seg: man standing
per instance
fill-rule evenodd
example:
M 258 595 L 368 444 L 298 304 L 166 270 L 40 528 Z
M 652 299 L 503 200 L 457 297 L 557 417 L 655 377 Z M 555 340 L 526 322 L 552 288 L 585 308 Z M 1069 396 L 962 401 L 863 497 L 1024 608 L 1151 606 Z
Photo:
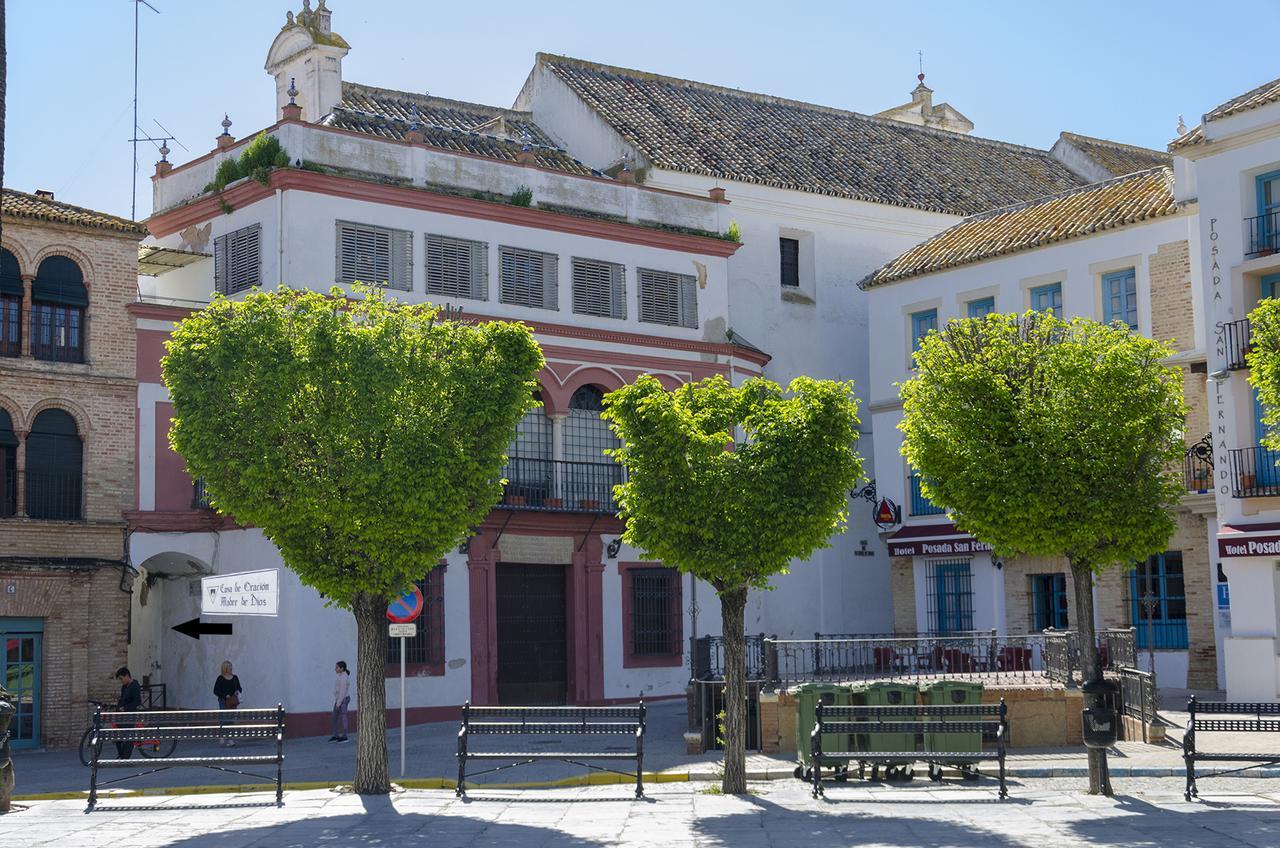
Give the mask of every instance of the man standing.
M 141 685 L 133 679 L 130 670 L 126 667 L 120 667 L 115 674 L 116 680 L 122 684 L 119 699 L 116 706 L 116 711 L 138 711 L 141 706 Z M 116 743 L 118 758 L 129 759 L 135 746 L 135 741 L 120 741 Z

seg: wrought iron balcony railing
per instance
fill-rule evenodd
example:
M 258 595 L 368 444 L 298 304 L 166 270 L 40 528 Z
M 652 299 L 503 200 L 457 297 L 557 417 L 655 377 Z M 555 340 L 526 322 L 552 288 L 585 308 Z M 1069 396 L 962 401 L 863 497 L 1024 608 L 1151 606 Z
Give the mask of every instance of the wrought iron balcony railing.
M 1246 258 L 1251 258 L 1270 255 L 1280 251 L 1280 210 L 1274 210 L 1262 215 L 1244 219 L 1246 240 Z
M 1232 371 L 1247 368 L 1246 354 L 1249 350 L 1251 340 L 1249 318 L 1244 318 L 1223 324 L 1223 331 L 1224 345 L 1226 349 L 1226 367 Z
M 503 508 L 516 509 L 613 514 L 617 510 L 612 488 L 624 481 L 623 466 L 610 462 L 593 463 L 588 462 L 559 461 L 536 458 L 510 457 L 502 475 L 508 480 L 504 494 Z
M 192 510 L 211 509 L 211 504 L 207 490 L 203 478 L 197 478 L 193 484 Z
M 1213 490 L 1213 470 L 1212 435 L 1207 433 L 1202 439 L 1187 447 L 1184 457 L 1183 475 L 1185 488 L 1190 493 L 1204 494 Z
M 911 516 L 923 516 L 943 514 L 946 510 L 935 505 L 922 493 L 920 475 L 911 475 L 909 481 L 911 512 Z
M 1280 496 L 1280 468 L 1276 467 L 1280 459 L 1280 453 L 1258 446 L 1229 450 L 1231 481 L 1233 496 L 1237 498 L 1270 497 Z

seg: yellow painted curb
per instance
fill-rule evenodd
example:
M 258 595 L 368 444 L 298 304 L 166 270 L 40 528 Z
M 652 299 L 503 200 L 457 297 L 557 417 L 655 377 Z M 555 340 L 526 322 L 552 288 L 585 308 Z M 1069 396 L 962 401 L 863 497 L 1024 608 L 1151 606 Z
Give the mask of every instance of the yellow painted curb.
M 104 790 L 99 793 L 100 799 L 131 797 L 148 797 L 228 793 L 275 792 L 275 784 L 227 784 L 174 787 L 156 787 L 122 790 Z M 550 781 L 472 784 L 473 790 L 559 788 L 580 786 L 634 784 L 634 777 L 609 774 L 586 774 Z M 456 789 L 456 781 L 443 778 L 411 778 L 392 782 L 405 789 Z M 88 790 L 73 792 L 38 793 L 12 796 L 14 802 L 70 800 L 86 800 L 88 795 Z M 350 785 L 349 781 L 288 782 L 284 784 L 284 792 L 335 788 Z M 644 783 L 673 783 L 690 781 L 689 773 L 644 773 Z

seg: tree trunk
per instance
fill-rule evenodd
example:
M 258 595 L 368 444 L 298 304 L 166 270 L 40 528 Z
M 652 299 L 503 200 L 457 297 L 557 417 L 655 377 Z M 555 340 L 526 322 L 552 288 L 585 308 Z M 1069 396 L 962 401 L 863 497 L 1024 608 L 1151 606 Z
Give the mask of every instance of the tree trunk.
M 384 671 L 387 653 L 386 599 L 365 593 L 356 596 L 352 609 L 357 623 L 357 740 L 356 752 L 357 758 L 354 791 L 360 794 L 387 794 L 390 790 L 388 766 Z
M 720 591 L 725 668 L 724 720 L 724 762 L 722 788 L 723 794 L 742 794 L 746 792 L 745 748 L 746 728 L 745 608 L 748 591 L 744 585 Z
M 1102 679 L 1102 671 L 1096 643 L 1096 634 L 1094 625 L 1093 572 L 1087 563 L 1071 560 L 1071 566 L 1075 590 L 1075 615 L 1082 677 L 1084 682 Z M 1106 749 L 1088 748 L 1089 794 L 1111 795 Z M 1100 696 L 1086 697 L 1085 707 L 1097 707 L 1102 705 Z

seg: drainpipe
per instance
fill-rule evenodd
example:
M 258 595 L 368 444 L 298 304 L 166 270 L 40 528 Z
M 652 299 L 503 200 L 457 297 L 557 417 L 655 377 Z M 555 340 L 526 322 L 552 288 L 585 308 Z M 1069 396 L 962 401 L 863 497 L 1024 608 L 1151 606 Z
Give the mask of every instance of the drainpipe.
M 277 287 L 284 282 L 283 277 L 283 233 L 284 221 L 283 198 L 283 189 L 276 188 L 277 214 Z

